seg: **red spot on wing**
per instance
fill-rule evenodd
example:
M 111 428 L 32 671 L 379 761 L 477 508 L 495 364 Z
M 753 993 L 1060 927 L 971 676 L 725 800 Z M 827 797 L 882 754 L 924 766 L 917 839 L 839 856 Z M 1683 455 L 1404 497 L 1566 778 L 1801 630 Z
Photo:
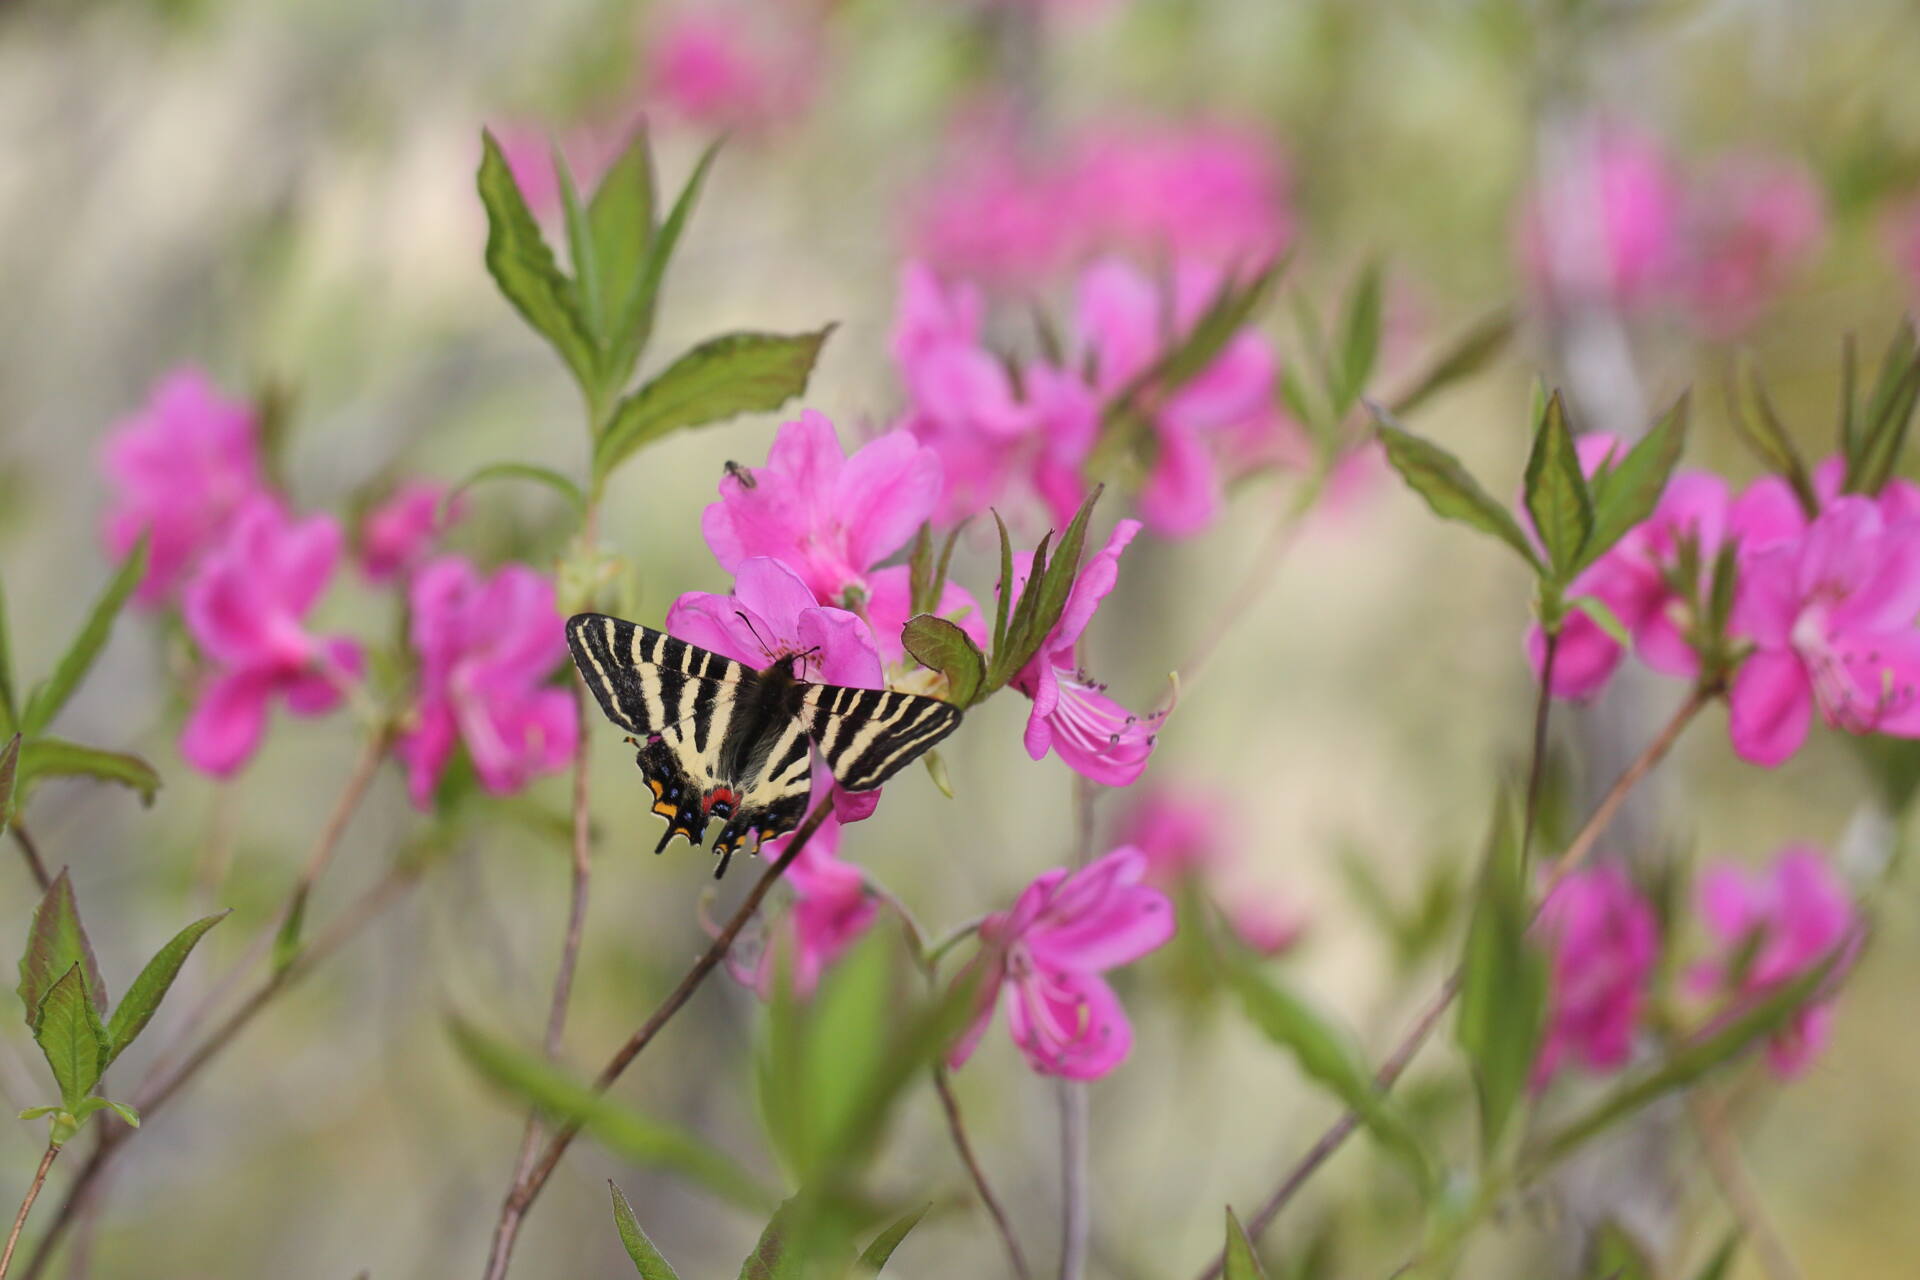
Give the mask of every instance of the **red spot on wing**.
M 711 813 L 716 805 L 724 804 L 730 814 L 738 807 L 739 797 L 731 788 L 717 787 L 705 794 L 702 800 L 703 811 Z

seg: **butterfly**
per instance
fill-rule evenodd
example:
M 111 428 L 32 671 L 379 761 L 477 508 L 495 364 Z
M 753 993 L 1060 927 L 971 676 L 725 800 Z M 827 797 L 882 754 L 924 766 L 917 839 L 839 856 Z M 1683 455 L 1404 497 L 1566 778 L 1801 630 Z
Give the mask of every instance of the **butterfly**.
M 785 653 L 761 670 L 638 624 L 600 614 L 583 613 L 568 619 L 565 631 L 574 662 L 607 717 L 633 736 L 639 767 L 654 797 L 653 812 L 669 820 L 656 854 L 679 834 L 698 847 L 712 818 L 725 819 L 713 851 L 721 858 L 715 877 L 723 875 L 733 853 L 745 843 L 755 853 L 763 841 L 795 829 L 808 809 L 814 751 L 840 786 L 852 792 L 875 789 L 958 727 L 962 713 L 944 700 L 912 694 L 807 682 L 793 674 L 807 653 Z

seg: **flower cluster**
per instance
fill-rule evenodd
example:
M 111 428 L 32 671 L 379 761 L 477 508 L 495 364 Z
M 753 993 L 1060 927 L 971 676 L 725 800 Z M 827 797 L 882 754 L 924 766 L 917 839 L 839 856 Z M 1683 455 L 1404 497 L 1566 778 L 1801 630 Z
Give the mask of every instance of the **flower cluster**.
M 1627 1065 L 1648 1022 L 1664 945 L 1655 911 L 1621 866 L 1608 865 L 1573 873 L 1557 885 L 1541 908 L 1537 937 L 1550 956 L 1549 1021 L 1532 1079 L 1540 1089 L 1570 1062 L 1602 1075 Z M 1782 850 L 1767 871 L 1749 871 L 1728 862 L 1709 867 L 1698 883 L 1698 912 L 1710 949 L 1685 977 L 1685 992 L 1706 1005 L 1694 1016 L 1706 1032 L 1824 964 L 1843 969 L 1858 946 L 1862 922 L 1844 883 L 1817 850 L 1797 844 Z M 1783 1078 L 1800 1073 L 1823 1048 L 1832 1022 L 1832 983 L 1801 1005 L 1767 1043 L 1771 1070 Z
M 1628 310 L 1674 308 L 1709 336 L 1726 338 L 1750 326 L 1818 250 L 1824 235 L 1824 202 L 1816 182 L 1802 165 L 1774 156 L 1739 154 L 1718 157 L 1695 175 L 1683 175 L 1655 143 L 1630 129 L 1598 124 L 1578 133 L 1561 159 L 1530 195 L 1520 221 L 1520 252 L 1532 284 L 1550 303 L 1563 308 L 1602 305 Z

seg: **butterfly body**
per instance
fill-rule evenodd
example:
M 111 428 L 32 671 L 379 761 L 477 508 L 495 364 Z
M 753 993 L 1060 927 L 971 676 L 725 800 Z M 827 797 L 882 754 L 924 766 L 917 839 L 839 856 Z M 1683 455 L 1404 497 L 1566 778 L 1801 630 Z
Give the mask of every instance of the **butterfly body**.
M 653 811 L 669 821 L 656 853 L 679 834 L 698 846 L 715 818 L 724 822 L 714 845 L 723 872 L 732 853 L 743 845 L 756 853 L 761 842 L 795 828 L 805 814 L 811 794 L 811 764 L 816 752 L 841 787 L 855 791 L 874 789 L 956 727 L 961 714 L 946 702 L 916 695 L 807 682 L 796 675 L 807 655 L 784 653 L 760 670 L 634 623 L 598 614 L 579 614 L 567 622 L 567 639 L 576 665 L 608 718 L 629 732 L 638 748 L 636 760 L 654 797 Z

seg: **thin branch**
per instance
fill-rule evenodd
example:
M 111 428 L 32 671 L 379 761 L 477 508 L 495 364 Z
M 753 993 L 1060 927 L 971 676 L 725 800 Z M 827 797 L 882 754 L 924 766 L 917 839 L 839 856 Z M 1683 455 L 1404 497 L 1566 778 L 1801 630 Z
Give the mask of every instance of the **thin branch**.
M 1031 1271 L 1003 1206 L 993 1191 L 975 1154 L 964 1126 L 957 1098 L 953 1091 L 950 1078 L 945 1066 L 935 1066 L 933 1076 L 936 1090 L 940 1098 L 954 1146 L 995 1226 L 1007 1252 L 1014 1275 L 1020 1280 L 1031 1280 Z
M 1083 1280 L 1087 1256 L 1090 1224 L 1090 1199 L 1088 1185 L 1088 1097 L 1085 1081 L 1060 1080 L 1057 1085 L 1060 1120 L 1062 1203 L 1060 1280 Z
M 1699 1087 L 1688 1092 L 1685 1102 L 1716 1185 L 1747 1238 L 1754 1243 L 1755 1252 L 1769 1280 L 1801 1280 L 1802 1275 L 1747 1172 L 1736 1141 L 1718 1101 Z
M 762 875 L 710 945 L 650 1017 L 612 1057 L 593 1083 L 597 1093 L 610 1087 L 723 960 L 739 934 L 777 880 L 786 872 L 833 809 L 830 800 L 818 805 L 795 832 L 777 860 Z M 484 1274 L 488 1280 L 504 1280 L 522 1221 L 581 1128 L 576 1121 L 562 1126 L 553 1136 L 536 1165 L 511 1189 L 502 1206 Z
M 5 1243 L 4 1252 L 0 1252 L 0 1280 L 7 1274 L 20 1236 L 31 1210 L 45 1182 L 48 1172 L 59 1152 L 60 1147 L 50 1143 L 43 1154 L 29 1188 L 24 1197 Z
M 1718 687 L 1704 686 L 1695 689 L 1651 742 L 1620 774 L 1557 862 L 1540 897 L 1541 902 L 1586 859 L 1634 787 L 1665 758 L 1688 725 L 1719 693 Z M 1358 1114 L 1350 1109 L 1342 1114 L 1288 1172 L 1247 1224 L 1249 1238 L 1256 1241 L 1312 1175 L 1345 1141 L 1361 1122 Z M 1455 970 L 1444 983 L 1374 1077 L 1376 1089 L 1383 1094 L 1392 1088 L 1437 1026 L 1459 991 L 1460 975 Z M 1224 1266 L 1224 1255 L 1215 1257 L 1199 1274 L 1198 1280 L 1216 1280 Z
M 1191 687 L 1217 652 L 1220 645 L 1278 578 L 1278 570 L 1299 536 L 1324 487 L 1325 473 L 1318 470 L 1282 509 L 1268 535 L 1253 558 L 1246 573 L 1215 619 L 1209 624 L 1192 654 L 1177 668 L 1182 687 Z
M 10 824 L 11 833 L 22 854 L 30 873 L 40 891 L 43 895 L 51 885 L 51 878 L 36 843 L 16 816 Z

